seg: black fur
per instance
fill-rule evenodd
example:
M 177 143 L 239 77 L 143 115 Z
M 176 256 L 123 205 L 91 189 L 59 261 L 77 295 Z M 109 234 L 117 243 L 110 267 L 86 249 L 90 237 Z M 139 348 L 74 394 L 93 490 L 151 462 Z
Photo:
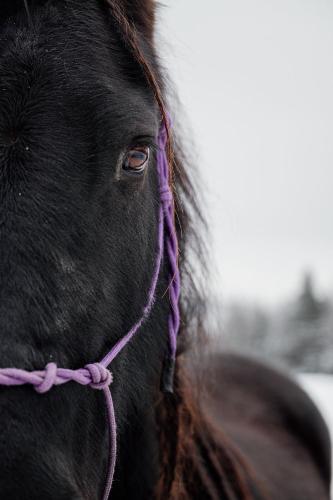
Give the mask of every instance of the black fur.
M 62 367 L 78 368 L 100 359 L 139 317 L 147 297 L 156 254 L 157 182 L 154 156 L 144 179 L 126 176 L 121 169 L 121 155 L 138 138 L 154 146 L 159 124 L 159 117 L 153 97 L 138 66 L 123 45 L 107 7 L 97 0 L 29 1 L 30 22 L 22 2 L 9 0 L 0 4 L 1 35 L 0 58 L 0 306 L 1 366 L 39 369 L 52 359 Z M 0 389 L 0 452 L 1 456 L 0 497 L 9 500 L 98 498 L 104 485 L 107 455 L 107 445 L 102 396 L 89 389 L 70 384 L 41 397 L 30 388 Z M 153 405 L 159 386 L 161 366 L 167 340 L 165 325 L 159 319 L 168 301 L 162 279 L 157 302 L 149 321 L 112 367 L 115 377 L 112 389 L 116 408 L 120 451 L 112 498 L 131 498 L 150 498 L 157 478 L 157 442 L 154 438 Z M 125 473 L 121 465 L 125 460 L 128 466 Z M 145 56 L 153 63 L 152 53 Z

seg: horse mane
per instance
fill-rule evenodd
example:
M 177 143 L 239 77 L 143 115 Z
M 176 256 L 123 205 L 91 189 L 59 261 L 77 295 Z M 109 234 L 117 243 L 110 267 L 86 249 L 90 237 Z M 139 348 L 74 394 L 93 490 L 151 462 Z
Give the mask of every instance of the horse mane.
M 193 498 L 208 498 L 220 500 L 222 495 L 227 500 L 249 500 L 253 498 L 250 490 L 249 479 L 252 475 L 240 454 L 220 431 L 203 415 L 188 372 L 186 355 L 192 348 L 199 349 L 205 339 L 205 331 L 203 327 L 205 312 L 205 302 L 203 282 L 205 275 L 205 264 L 202 257 L 208 255 L 203 236 L 205 223 L 197 199 L 196 190 L 189 174 L 194 174 L 193 165 L 188 169 L 188 158 L 177 134 L 175 124 L 169 129 L 167 117 L 167 94 L 166 81 L 158 64 L 152 37 L 146 36 L 154 20 L 154 2 L 146 0 L 150 7 L 149 12 L 143 13 L 150 24 L 144 31 L 145 23 L 134 23 L 134 16 L 128 16 L 122 3 L 126 0 L 104 0 L 109 8 L 114 19 L 122 41 L 140 67 L 147 82 L 153 93 L 168 131 L 169 157 L 171 176 L 170 182 L 174 193 L 175 200 L 176 226 L 179 244 L 179 263 L 182 281 L 181 312 L 182 316 L 176 365 L 174 395 L 161 395 L 156 411 L 161 454 L 160 458 L 161 466 L 160 475 L 156 490 L 156 499 L 189 500 Z M 154 63 L 149 62 L 145 55 L 139 29 L 154 56 Z M 201 266 L 192 266 L 193 254 Z M 139 4 L 145 4 L 137 0 L 133 3 L 140 10 Z

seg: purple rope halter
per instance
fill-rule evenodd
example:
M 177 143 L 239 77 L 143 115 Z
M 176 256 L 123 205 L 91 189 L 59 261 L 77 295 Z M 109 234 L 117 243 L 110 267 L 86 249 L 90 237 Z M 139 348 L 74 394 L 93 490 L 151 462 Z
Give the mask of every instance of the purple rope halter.
M 177 338 L 180 322 L 179 304 L 180 288 L 180 276 L 177 261 L 178 247 L 177 236 L 174 223 L 174 199 L 169 183 L 169 167 L 166 150 L 167 140 L 167 133 L 165 125 L 163 125 L 158 136 L 158 145 L 157 164 L 159 180 L 160 202 L 158 220 L 157 254 L 147 301 L 141 317 L 133 326 L 126 335 L 119 340 L 108 354 L 99 362 L 87 365 L 83 368 L 75 370 L 60 368 L 54 363 L 48 363 L 44 370 L 30 372 L 15 368 L 8 368 L 0 369 L 0 385 L 7 386 L 20 386 L 28 384 L 33 386 L 38 393 L 42 394 L 51 390 L 53 386 L 59 386 L 73 381 L 84 386 L 103 391 L 106 405 L 109 434 L 109 462 L 107 478 L 103 500 L 108 500 L 111 491 L 116 463 L 117 449 L 117 429 L 113 401 L 110 386 L 113 381 L 113 376 L 107 368 L 130 341 L 148 317 L 153 305 L 165 246 L 166 253 L 168 260 L 170 275 L 169 293 L 170 301 L 170 313 L 168 322 L 170 351 L 165 361 L 162 383 L 162 388 L 167 392 L 173 392 L 173 377 L 177 346 Z

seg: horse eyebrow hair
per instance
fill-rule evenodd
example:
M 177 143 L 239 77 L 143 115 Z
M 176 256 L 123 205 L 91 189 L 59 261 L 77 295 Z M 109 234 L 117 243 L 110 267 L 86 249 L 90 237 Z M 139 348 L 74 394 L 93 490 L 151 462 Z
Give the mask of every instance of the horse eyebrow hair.
M 141 68 L 144 76 L 149 86 L 153 92 L 155 99 L 160 110 L 161 115 L 166 128 L 167 138 L 167 147 L 168 159 L 171 169 L 171 174 L 174 161 L 173 149 L 171 139 L 171 132 L 166 108 L 160 85 L 149 62 L 146 59 L 140 47 L 137 31 L 133 23 L 127 17 L 123 9 L 116 0 L 104 0 L 110 9 L 117 24 L 123 42 Z
M 25 10 L 27 15 L 28 21 L 30 26 L 32 26 L 32 19 L 28 3 L 28 0 L 23 0 Z
M 117 23 L 123 41 L 134 57 L 136 61 L 141 67 L 144 75 L 155 96 L 156 101 L 160 108 L 161 113 L 164 118 L 165 108 L 162 95 L 161 90 L 153 71 L 150 65 L 143 54 L 138 42 L 136 29 L 133 23 L 128 19 L 124 10 L 115 0 L 106 0 L 106 3 L 109 7 Z

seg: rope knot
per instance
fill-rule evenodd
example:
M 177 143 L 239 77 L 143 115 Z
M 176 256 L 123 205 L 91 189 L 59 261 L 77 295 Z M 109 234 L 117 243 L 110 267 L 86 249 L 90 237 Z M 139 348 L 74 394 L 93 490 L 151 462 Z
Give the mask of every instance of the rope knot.
M 84 367 L 89 373 L 91 379 L 91 383 L 89 384 L 93 389 L 102 390 L 108 387 L 112 384 L 113 380 L 112 374 L 109 370 L 99 363 L 95 363 L 93 364 L 89 364 Z
M 163 149 L 166 147 L 168 139 L 168 136 L 167 131 L 165 125 L 163 125 L 160 131 L 159 136 L 160 145 L 161 145 Z
M 164 209 L 167 209 L 172 205 L 173 197 L 170 187 L 166 184 L 162 186 L 160 190 L 160 198 L 163 205 Z
M 45 370 L 41 373 L 42 381 L 38 384 L 34 384 L 35 391 L 41 394 L 48 392 L 53 386 L 55 384 L 57 376 L 57 365 L 54 363 L 50 363 L 46 365 Z

